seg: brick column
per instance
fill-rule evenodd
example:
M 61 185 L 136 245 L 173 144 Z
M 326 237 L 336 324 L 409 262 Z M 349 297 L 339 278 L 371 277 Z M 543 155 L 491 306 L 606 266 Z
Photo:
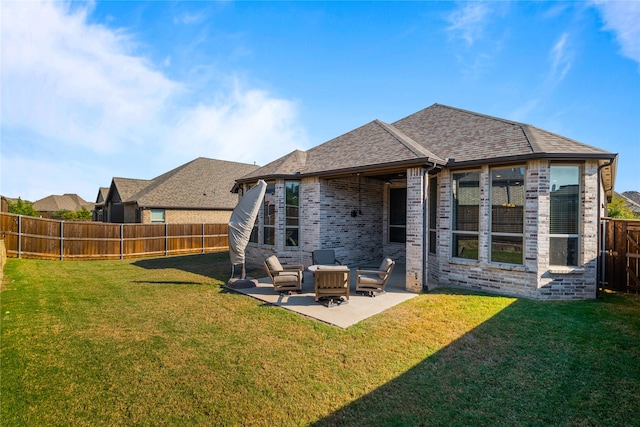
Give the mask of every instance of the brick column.
M 407 170 L 407 202 L 406 247 L 406 290 L 414 292 L 421 292 L 427 276 L 427 266 L 425 262 L 425 247 L 424 234 L 425 226 L 424 222 L 425 218 L 425 206 L 427 190 L 426 171 L 424 168 L 411 168 Z

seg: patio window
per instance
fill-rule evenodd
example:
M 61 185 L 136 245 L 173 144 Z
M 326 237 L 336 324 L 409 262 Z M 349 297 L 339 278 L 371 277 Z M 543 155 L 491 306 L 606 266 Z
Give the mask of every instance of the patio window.
M 389 207 L 389 241 L 397 243 L 406 243 L 406 201 L 407 193 L 406 188 L 390 188 Z
M 480 173 L 477 171 L 453 173 L 452 190 L 452 257 L 478 260 L 479 213 L 480 196 L 479 181 Z
M 490 262 L 496 262 L 523 265 L 524 236 L 525 172 L 524 167 L 511 167 L 509 168 L 496 168 L 491 170 L 491 239 Z
M 274 245 L 275 241 L 275 204 L 276 200 L 275 193 L 275 183 L 267 183 L 267 186 L 264 198 L 263 209 L 263 219 L 262 223 L 263 231 L 263 244 L 268 245 Z
M 437 218 L 438 208 L 437 197 L 438 193 L 437 188 L 437 177 L 431 177 L 429 181 L 429 252 L 435 255 L 437 247 Z
M 165 221 L 165 210 L 163 209 L 151 209 L 150 212 L 150 217 L 151 223 L 164 223 Z
M 551 165 L 550 170 L 550 251 L 549 260 L 551 265 L 570 266 L 579 266 L 580 193 L 580 166 L 574 165 Z
M 285 181 L 285 246 L 291 247 L 295 247 L 299 246 L 299 201 L 300 181 Z

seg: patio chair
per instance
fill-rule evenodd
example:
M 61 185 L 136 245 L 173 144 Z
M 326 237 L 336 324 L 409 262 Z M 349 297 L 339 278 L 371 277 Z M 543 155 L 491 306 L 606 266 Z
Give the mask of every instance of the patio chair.
M 276 255 L 272 255 L 265 259 L 264 264 L 265 269 L 274 287 L 274 290 L 281 293 L 289 293 L 295 291 L 301 291 L 304 266 L 302 265 L 293 264 L 287 265 L 281 264 Z
M 385 292 L 385 288 L 391 274 L 395 265 L 395 261 L 390 258 L 385 258 L 377 270 L 356 269 L 356 292 L 365 294 L 373 297 L 377 294 Z
M 323 298 L 333 303 L 345 302 L 342 297 L 349 299 L 350 277 L 350 269 L 346 266 L 337 266 L 319 265 L 314 274 L 315 286 L 315 298 L 316 302 Z
M 335 252 L 333 249 L 323 249 L 317 250 L 312 251 L 312 265 L 343 265 L 340 261 L 336 259 Z

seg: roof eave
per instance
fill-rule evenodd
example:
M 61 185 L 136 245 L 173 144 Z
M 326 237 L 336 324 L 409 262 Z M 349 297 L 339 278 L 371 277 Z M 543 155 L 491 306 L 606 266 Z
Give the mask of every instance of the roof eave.
M 254 182 L 260 179 L 266 180 L 281 179 L 297 179 L 311 177 L 335 177 L 348 176 L 359 173 L 364 174 L 379 174 L 404 168 L 428 165 L 445 166 L 441 159 L 421 158 L 416 159 L 406 160 L 395 162 L 367 165 L 323 171 L 310 172 L 306 173 L 302 172 L 298 172 L 291 174 L 272 174 L 260 176 L 254 176 L 247 178 L 242 178 L 235 181 L 239 184 L 250 182 Z
M 617 153 L 584 153 L 580 154 L 572 153 L 530 153 L 530 154 L 506 156 L 486 159 L 476 159 L 458 162 L 453 159 L 448 159 L 446 166 L 452 168 L 464 167 L 491 164 L 505 164 L 530 160 L 542 159 L 549 160 L 567 161 L 596 160 L 612 160 L 617 158 Z

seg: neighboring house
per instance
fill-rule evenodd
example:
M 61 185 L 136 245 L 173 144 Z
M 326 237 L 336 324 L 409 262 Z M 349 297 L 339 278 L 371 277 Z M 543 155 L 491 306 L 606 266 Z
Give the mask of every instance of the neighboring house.
M 102 222 L 106 222 L 107 214 L 106 200 L 109 192 L 109 187 L 100 187 L 97 195 L 94 209 L 92 219 L 94 221 Z
M 151 180 L 131 179 L 114 177 L 102 204 L 104 222 L 121 223 L 227 223 L 238 199 L 230 191 L 237 178 L 257 169 L 255 165 L 204 158 L 200 157 Z
M 446 106 L 436 104 L 391 124 L 376 120 L 307 151 L 295 151 L 237 180 L 238 195 L 260 179 L 267 181 L 268 188 L 247 252 L 247 258 L 259 263 L 270 254 L 277 254 L 283 261 L 310 264 L 312 250 L 331 247 L 343 262 L 351 266 L 380 261 L 387 256 L 406 265 L 406 289 L 417 293 L 431 285 L 451 285 L 509 295 L 543 299 L 583 299 L 596 297 L 598 277 L 598 224 L 613 193 L 617 155 L 532 126 Z
M 91 212 L 94 208 L 94 204 L 86 201 L 76 194 L 66 194 L 62 195 L 51 195 L 33 202 L 33 209 L 39 212 L 41 217 L 59 219 L 57 212 L 64 211 L 76 212 L 84 208 Z
M 635 215 L 640 216 L 640 193 L 636 191 L 626 191 L 620 194 L 616 193 L 616 195 L 622 198 L 630 209 Z

